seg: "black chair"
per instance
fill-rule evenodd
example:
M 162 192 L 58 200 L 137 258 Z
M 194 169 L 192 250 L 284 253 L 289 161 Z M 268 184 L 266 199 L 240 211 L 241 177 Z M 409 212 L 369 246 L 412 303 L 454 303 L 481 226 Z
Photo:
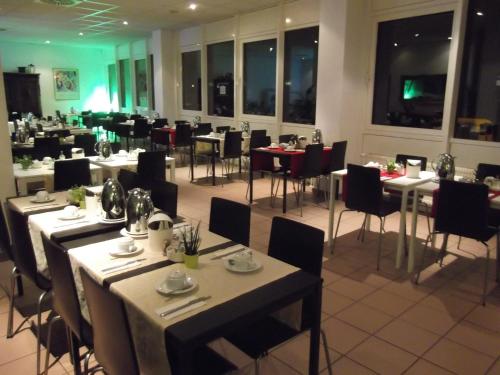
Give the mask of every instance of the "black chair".
M 47 343 L 48 348 L 51 344 L 53 324 L 59 320 L 63 320 L 67 328 L 70 347 L 70 354 L 75 371 L 75 373 L 80 373 L 80 358 L 79 347 L 83 345 L 92 351 L 93 345 L 92 328 L 82 315 L 74 277 L 69 257 L 67 250 L 55 242 L 49 239 L 42 232 L 42 240 L 52 281 L 53 299 L 53 306 L 54 310 L 58 315 L 52 318 L 49 323 L 49 329 Z M 89 351 L 85 357 L 84 373 L 88 374 L 88 363 L 91 351 Z M 49 355 L 47 351 L 45 361 L 45 374 L 47 374 Z
M 33 152 L 34 158 L 41 160 L 45 157 L 48 156 L 55 159 L 59 157 L 61 149 L 60 148 L 59 139 L 56 137 L 46 137 L 40 138 L 36 137 L 34 141 L 34 150 Z
M 280 144 L 283 143 L 289 143 L 291 139 L 296 135 L 292 134 L 281 134 L 283 135 L 279 135 L 278 139 Z
M 155 207 L 165 212 L 174 220 L 177 216 L 178 187 L 176 184 L 166 181 L 153 181 L 152 185 L 151 185 L 148 190 L 151 190 L 151 198 Z M 149 187 L 144 186 L 143 187 L 147 188 Z
M 224 154 L 218 153 L 217 158 L 221 161 L 222 173 L 224 175 L 224 167 L 226 163 L 227 174 L 229 176 L 230 173 L 229 168 L 229 161 L 236 159 L 238 159 L 239 172 L 241 175 L 242 140 L 242 131 L 231 131 L 225 133 L 224 142 Z
M 161 128 L 167 126 L 168 126 L 168 119 L 166 118 L 159 118 L 155 119 L 152 125 L 153 125 L 153 128 Z
M 92 134 L 78 134 L 80 135 L 75 135 L 74 141 L 74 145 L 76 148 L 80 148 L 84 149 L 85 156 L 93 156 L 97 155 L 96 151 L 95 150 L 95 142 L 96 144 L 95 136 Z
M 380 226 L 378 242 L 377 271 L 380 267 L 381 244 L 382 238 L 383 224 L 383 220 L 386 216 L 399 211 L 399 202 L 391 199 L 384 199 L 383 190 L 383 185 L 380 179 L 380 170 L 377 168 L 373 168 L 350 164 L 347 165 L 347 188 L 344 193 L 347 195 L 345 204 L 346 208 L 340 212 L 331 252 L 333 253 L 334 246 L 342 216 L 346 211 L 354 211 L 366 213 L 363 228 L 369 215 L 373 215 L 379 218 L 380 222 Z
M 207 135 L 211 133 L 212 131 L 212 127 L 211 123 L 198 123 L 197 127 L 194 130 L 194 135 L 196 136 L 203 135 Z
M 132 126 L 131 125 L 121 124 L 116 124 L 113 129 L 116 135 L 116 136 L 120 137 L 120 142 L 122 137 L 126 139 L 126 145 L 127 151 L 129 148 L 129 140 L 132 129 L 131 130 Z
M 219 133 L 223 133 L 228 132 L 232 129 L 231 128 L 230 126 L 217 126 L 216 128 L 216 132 Z
M 426 157 L 410 155 L 401 154 L 397 154 L 396 157 L 395 161 L 396 163 L 404 165 L 406 168 L 407 161 L 408 159 L 413 160 L 420 160 L 421 162 L 421 171 L 425 171 L 427 167 L 427 159 Z
M 122 185 L 125 195 L 126 196 L 127 196 L 129 191 L 140 186 L 139 182 L 139 178 L 136 172 L 131 171 L 127 169 L 120 169 L 119 173 L 118 174 L 118 182 Z
M 82 118 L 82 123 L 86 129 L 91 129 L 94 127 L 92 119 L 91 113 L 87 111 L 88 112 L 82 112 L 81 116 Z
M 187 125 L 191 124 L 187 121 L 185 120 L 175 120 L 174 123 L 176 126 L 178 125 L 182 125 L 189 124 Z
M 213 197 L 211 201 L 210 219 L 209 226 L 209 231 L 230 239 L 233 241 L 245 246 L 249 246 L 250 230 L 250 222 L 251 210 L 249 206 L 236 202 L 221 198 Z
M 341 170 L 345 168 L 345 158 L 347 146 L 347 141 L 340 141 L 338 142 L 333 142 L 329 162 L 327 168 L 323 172 L 324 177 L 326 178 L 329 183 L 330 180 L 330 172 Z M 325 201 L 328 202 L 328 197 L 327 191 L 330 185 L 327 182 L 324 194 L 325 192 Z M 337 192 L 339 191 L 338 186 L 339 188 L 339 183 L 337 180 Z M 337 197 L 334 198 L 337 199 Z
M 142 119 L 144 118 L 139 114 L 131 114 L 130 116 L 130 120 L 135 120 L 133 121 L 137 120 Z
M 137 173 L 141 182 L 147 183 L 151 182 L 155 180 L 162 181 L 166 180 L 165 174 L 166 166 L 166 160 L 165 162 L 166 155 L 166 151 L 153 151 L 151 152 L 141 152 L 138 156 L 138 160 Z
M 251 132 L 250 136 L 253 137 L 265 137 L 267 134 L 267 130 L 265 129 L 261 129 L 263 130 L 251 130 Z
M 15 298 L 14 296 L 16 279 L 24 276 L 34 284 L 40 291 L 37 303 L 36 314 L 37 318 L 36 323 L 37 348 L 36 355 L 37 370 L 36 374 L 40 374 L 41 339 L 42 313 L 50 309 L 49 298 L 51 294 L 52 285 L 50 280 L 47 276 L 38 271 L 35 254 L 31 240 L 26 217 L 15 209 L 11 207 L 8 208 L 9 225 L 13 230 L 11 231 L 12 239 L 12 255 L 15 266 L 11 273 L 10 280 L 11 284 L 8 322 L 8 326 L 12 328 L 12 321 Z M 16 331 L 8 330 L 8 337 L 12 337 L 24 323 L 24 321 Z M 29 315 L 24 318 L 29 318 Z
M 175 150 L 180 152 L 182 148 L 185 151 L 180 155 L 184 155 L 186 153 L 185 150 L 187 147 L 188 153 L 192 142 L 191 135 L 192 137 L 192 133 L 190 124 L 185 122 L 177 124 L 177 120 L 176 122 L 175 146 Z
M 430 238 L 437 234 L 443 234 L 444 238 L 442 246 L 438 256 L 441 260 L 440 264 L 442 265 L 442 259 L 446 255 L 448 238 L 450 234 L 473 239 L 482 243 L 486 248 L 485 271 L 482 299 L 483 306 L 485 305 L 488 279 L 488 270 L 490 255 L 490 251 L 487 243 L 493 236 L 497 235 L 497 254 L 500 254 L 500 236 L 498 228 L 488 226 L 488 217 L 489 203 L 488 194 L 489 190 L 487 185 L 481 184 L 475 184 L 441 179 L 440 184 L 439 191 L 437 195 L 437 205 L 434 226 L 434 231 L 427 236 L 422 257 L 422 261 L 414 282 L 418 284 L 419 279 L 425 260 L 425 256 Z
M 89 159 L 85 158 L 80 159 L 58 160 L 54 162 L 54 190 L 57 191 L 66 190 L 75 186 L 87 186 L 91 185 L 90 164 Z
M 490 177 L 500 178 L 500 165 L 491 164 L 483 163 L 479 163 L 476 170 L 476 179 L 482 181 L 487 177 L 492 176 Z
M 85 269 L 81 268 L 79 270 L 92 325 L 94 354 L 99 364 L 107 375 L 132 375 L 139 374 L 139 370 L 132 337 L 124 304 L 122 300 L 114 294 L 100 285 L 89 275 Z
M 270 256 L 301 269 L 316 276 L 321 277 L 324 240 L 324 232 L 311 226 L 281 217 L 273 217 L 268 252 Z M 266 355 L 271 349 L 295 337 L 311 328 L 311 317 L 318 313 L 309 300 L 305 299 L 302 304 L 301 324 L 299 329 L 293 328 L 274 317 L 269 316 L 250 325 L 225 338 L 243 352 L 255 360 L 256 372 L 258 374 L 259 364 L 259 359 Z M 322 339 L 328 366 L 329 375 L 331 373 L 330 358 L 325 333 L 321 330 Z
M 170 155 L 170 133 L 161 129 L 157 128 L 153 128 L 151 131 L 151 142 L 152 150 L 157 149 L 157 145 L 162 145 L 166 147 L 167 156 L 168 155 Z
M 134 147 L 135 145 L 135 140 L 140 139 L 144 140 L 143 141 L 143 145 L 145 145 L 145 142 L 146 138 L 150 136 L 150 134 L 152 126 L 148 124 L 147 120 L 142 118 L 139 118 L 134 121 L 132 132 L 130 132 L 129 137 L 133 139 L 134 141 Z

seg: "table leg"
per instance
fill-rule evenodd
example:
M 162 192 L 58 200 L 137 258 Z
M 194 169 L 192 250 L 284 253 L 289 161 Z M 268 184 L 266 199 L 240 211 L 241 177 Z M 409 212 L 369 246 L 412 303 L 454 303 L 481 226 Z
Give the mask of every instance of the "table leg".
M 190 164 L 191 178 L 191 182 L 195 181 L 194 180 L 194 160 L 193 162 L 194 156 L 194 142 L 197 142 L 195 141 L 191 141 L 190 146 Z
M 26 196 L 28 192 L 26 180 L 22 179 L 17 179 L 17 182 L 18 192 L 20 196 Z
M 411 233 L 409 249 L 408 260 L 408 272 L 410 273 L 413 271 L 415 263 L 416 239 L 416 234 L 418 214 L 418 196 L 416 191 L 414 191 L 413 195 L 412 214 Z
M 319 374 L 319 359 L 320 343 L 321 323 L 322 285 L 321 281 L 315 289 L 313 299 L 314 307 L 314 314 L 312 318 L 310 334 L 310 342 L 309 365 L 309 374 Z
M 169 160 L 170 174 L 170 182 L 175 182 L 175 159 L 170 161 Z
M 212 147 L 211 161 L 212 165 L 212 185 L 215 186 L 216 184 L 215 159 L 215 143 L 213 142 L 211 143 Z
M 404 255 L 404 240 L 406 235 L 405 231 L 406 225 L 406 216 L 407 206 L 408 190 L 404 189 L 402 192 L 401 202 L 400 217 L 400 223 L 399 230 L 397 247 L 396 262 L 396 267 L 399 268 L 401 267 Z
M 249 164 L 249 203 L 252 204 L 253 202 L 253 169 L 252 156 L 252 152 L 250 149 Z
M 331 248 L 333 241 L 334 218 L 335 202 L 337 191 L 337 179 L 332 176 L 334 175 L 330 175 L 330 190 L 329 209 L 329 213 L 328 236 L 328 247 Z
M 95 176 L 95 181 L 96 185 L 102 185 L 103 183 L 103 170 L 101 169 L 97 170 L 96 170 L 94 174 Z M 116 171 L 116 176 L 112 177 L 115 179 L 117 179 L 117 177 L 118 173 Z
M 285 214 L 287 210 L 287 176 L 286 169 L 283 175 L 283 213 Z

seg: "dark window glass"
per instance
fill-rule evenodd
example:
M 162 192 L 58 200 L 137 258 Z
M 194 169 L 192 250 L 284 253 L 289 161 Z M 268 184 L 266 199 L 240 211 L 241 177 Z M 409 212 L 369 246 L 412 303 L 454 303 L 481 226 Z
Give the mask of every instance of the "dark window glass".
M 283 118 L 284 122 L 307 124 L 315 124 L 317 68 L 318 50 L 319 26 L 285 32 L 285 42 L 283 104 Z
M 373 124 L 438 129 L 442 128 L 442 120 L 448 64 L 450 37 L 452 30 L 453 12 L 435 14 L 378 23 L 378 34 L 372 120 Z
M 149 59 L 150 61 L 150 82 L 151 96 L 152 100 L 151 107 L 154 111 L 155 108 L 155 89 L 154 78 L 155 74 L 154 67 L 154 58 L 153 54 L 151 54 Z
M 148 107 L 148 101 L 147 80 L 146 59 L 142 59 L 138 60 L 135 60 L 135 70 L 136 82 L 135 80 L 136 88 L 136 105 L 140 107 Z
M 250 114 L 268 116 L 275 116 L 276 84 L 276 39 L 258 41 L 244 44 L 244 71 L 243 94 L 243 113 Z
M 499 47 L 500 33 L 499 23 L 500 15 L 500 1 L 486 1 L 470 0 L 469 4 L 463 60 L 455 129 L 455 137 L 460 138 L 500 142 L 500 51 Z
M 207 46 L 207 57 L 208 97 L 208 114 L 212 115 L 230 117 L 234 117 L 234 81 L 233 77 L 234 73 L 234 41 L 228 41 Z
M 183 109 L 188 110 L 201 111 L 201 55 L 200 51 L 194 51 L 182 53 L 182 89 Z
M 131 93 L 130 70 L 130 59 L 123 59 L 119 60 L 120 76 L 120 91 L 121 107 L 127 107 L 131 102 Z
M 108 67 L 108 80 L 109 96 L 110 102 L 112 105 L 118 101 L 117 83 L 116 70 L 116 65 L 114 64 L 109 64 Z

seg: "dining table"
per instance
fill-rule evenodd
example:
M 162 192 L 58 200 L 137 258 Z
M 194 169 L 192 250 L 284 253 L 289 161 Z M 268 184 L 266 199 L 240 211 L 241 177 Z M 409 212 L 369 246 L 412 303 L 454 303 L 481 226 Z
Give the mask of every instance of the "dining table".
M 390 175 L 381 173 L 381 177 L 384 189 L 399 192 L 401 197 L 400 219 L 397 244 L 396 261 L 396 267 L 401 268 L 404 257 L 404 247 L 406 232 L 406 214 L 408 207 L 408 199 L 418 186 L 426 183 L 430 181 L 435 177 L 435 173 L 430 171 L 419 171 L 419 178 L 413 178 L 397 173 Z M 342 182 L 347 175 L 347 169 L 332 171 L 330 175 L 330 185 L 329 189 L 330 193 L 329 208 L 328 241 L 328 247 L 333 251 L 332 247 L 333 243 L 334 228 L 335 202 L 337 194 L 337 182 Z M 370 225 L 369 216 L 368 215 L 367 227 L 369 231 Z
M 79 270 L 83 268 L 100 284 L 121 298 L 125 303 L 128 322 L 130 327 L 141 374 L 171 374 L 170 359 L 175 358 L 175 373 L 192 374 L 195 350 L 218 338 L 234 333 L 237 329 L 253 323 L 270 314 L 275 314 L 287 324 L 297 328 L 301 315 L 301 301 L 306 298 L 316 307 L 309 339 L 309 374 L 318 374 L 322 282 L 320 278 L 258 251 L 251 251 L 260 268 L 247 272 L 235 272 L 227 269 L 228 257 L 247 248 L 228 239 L 211 232 L 206 228 L 201 228 L 201 241 L 198 267 L 194 269 L 168 259 L 162 250 L 149 243 L 148 239 L 135 239 L 135 246 L 142 251 L 133 257 L 113 258 L 110 253 L 116 248 L 119 235 L 115 232 L 86 237 L 61 244 L 68 251 L 84 317 L 89 319 L 80 278 Z M 176 270 L 184 272 L 194 280 L 191 289 L 178 294 L 163 295 L 157 291 L 169 274 Z M 182 223 L 174 227 L 174 232 L 178 234 L 191 224 Z
M 274 166 L 274 159 L 279 157 L 282 168 L 286 173 L 279 174 L 283 177 L 283 195 L 282 212 L 287 213 L 287 179 L 299 177 L 303 166 L 305 151 L 304 149 L 298 149 L 288 150 L 279 146 L 275 147 L 264 147 L 254 148 L 250 150 L 249 175 L 249 197 L 250 205 L 253 201 L 253 172 L 258 171 L 265 171 L 274 173 L 276 170 Z M 321 162 L 322 170 L 326 170 L 329 164 L 330 156 L 332 149 L 331 147 L 324 147 Z

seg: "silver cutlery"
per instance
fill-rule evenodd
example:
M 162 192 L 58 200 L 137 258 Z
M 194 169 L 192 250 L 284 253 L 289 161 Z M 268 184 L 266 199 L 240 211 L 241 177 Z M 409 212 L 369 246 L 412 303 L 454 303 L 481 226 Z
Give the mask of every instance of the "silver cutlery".
M 200 302 L 205 301 L 211 298 L 211 296 L 202 296 L 185 303 L 180 306 L 171 309 L 163 312 L 160 315 L 160 317 L 164 317 L 171 314 L 181 310 L 185 308 Z
M 61 206 L 64 204 L 58 203 L 51 203 L 49 204 L 43 204 L 34 206 L 30 206 L 23 208 L 26 210 L 40 208 L 52 206 Z
M 116 265 L 102 269 L 101 268 L 101 272 L 105 273 L 121 268 L 132 264 L 139 263 L 147 259 L 145 258 L 139 258 L 141 259 L 131 260 L 126 262 L 118 265 Z
M 236 253 L 242 252 L 243 251 L 247 249 L 244 247 L 241 248 L 237 249 L 233 251 L 219 255 L 216 256 L 211 258 L 211 260 L 215 260 L 223 258 L 227 256 L 232 255 Z
M 54 228 L 58 228 L 70 226 L 78 224 L 81 224 L 91 222 L 88 220 L 81 220 L 83 221 L 78 221 L 65 224 L 58 225 L 54 226 Z

